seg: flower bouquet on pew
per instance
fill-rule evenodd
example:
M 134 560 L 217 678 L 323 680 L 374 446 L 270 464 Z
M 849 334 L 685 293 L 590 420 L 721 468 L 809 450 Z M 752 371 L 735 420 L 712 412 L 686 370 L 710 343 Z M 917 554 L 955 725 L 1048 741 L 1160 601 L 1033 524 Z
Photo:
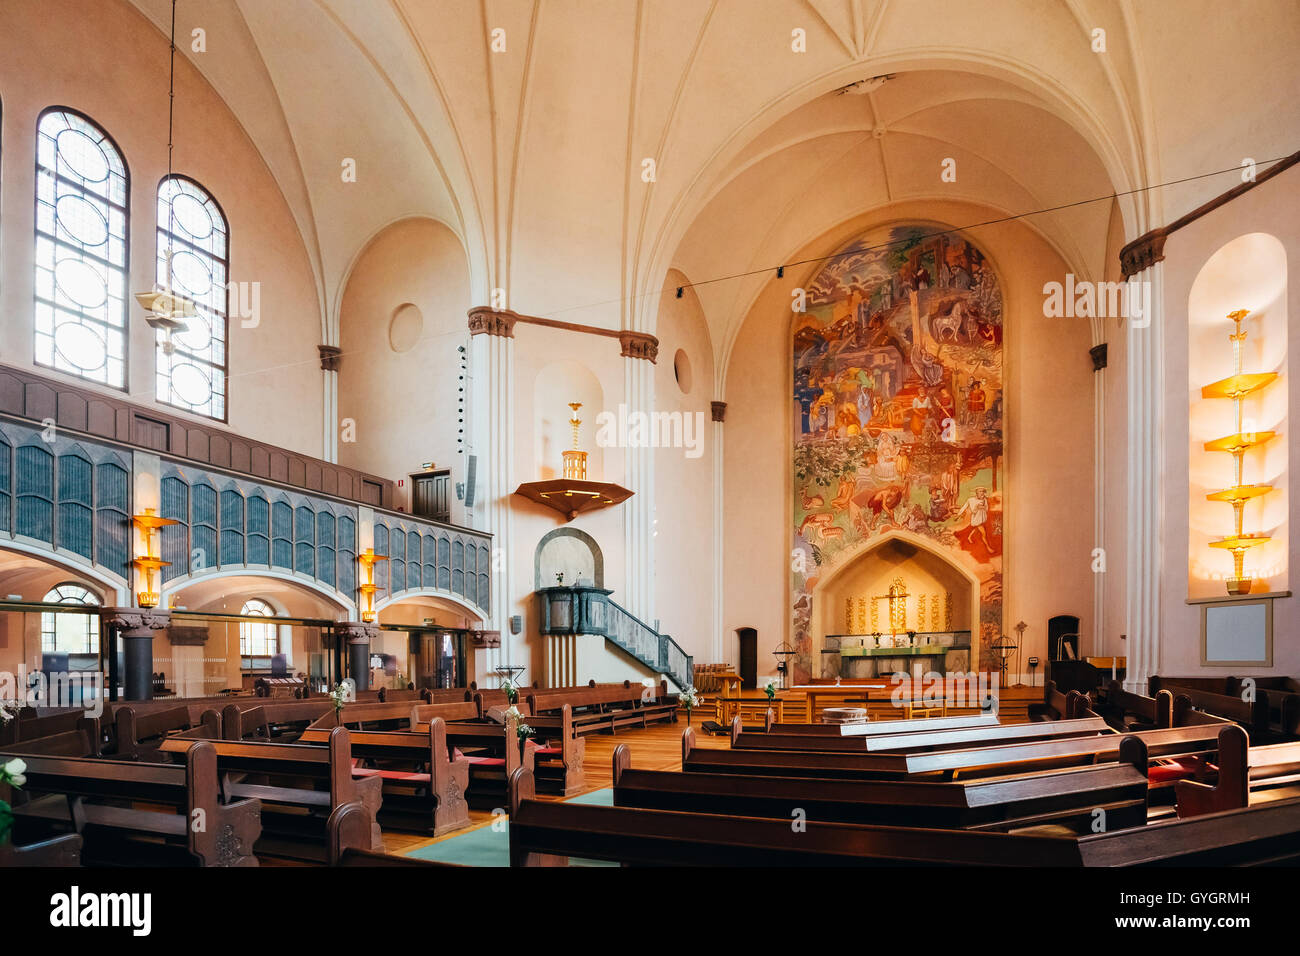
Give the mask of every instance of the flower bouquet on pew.
M 509 676 L 503 678 L 500 685 L 500 689 L 506 694 L 507 700 L 513 710 L 518 700 L 518 690 Z
M 26 782 L 25 772 L 27 768 L 25 762 L 20 758 L 15 758 L 0 766 L 0 783 L 14 789 L 21 788 Z M 12 807 L 8 801 L 0 798 L 0 846 L 9 845 L 12 831 L 13 819 Z
M 699 696 L 693 684 L 681 692 L 678 696 L 679 703 L 686 708 L 688 728 L 691 724 L 691 717 L 693 709 L 699 705 Z

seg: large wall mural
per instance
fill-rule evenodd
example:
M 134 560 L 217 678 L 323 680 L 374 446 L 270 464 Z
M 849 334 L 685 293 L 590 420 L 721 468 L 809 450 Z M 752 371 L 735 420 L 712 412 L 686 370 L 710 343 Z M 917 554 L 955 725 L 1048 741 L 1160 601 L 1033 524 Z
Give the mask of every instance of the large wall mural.
M 932 541 L 936 549 L 973 573 L 980 582 L 978 639 L 980 668 L 996 667 L 987 645 L 1001 633 L 1002 602 L 1003 332 L 1002 296 L 990 263 L 972 243 L 953 233 L 936 235 L 943 227 L 915 225 L 889 228 L 865 235 L 827 263 L 807 288 L 806 312 L 795 314 L 793 325 L 793 492 L 794 548 L 792 600 L 795 682 L 822 675 L 817 656 L 822 635 L 813 633 L 813 598 L 820 576 L 865 552 L 892 532 L 903 531 Z

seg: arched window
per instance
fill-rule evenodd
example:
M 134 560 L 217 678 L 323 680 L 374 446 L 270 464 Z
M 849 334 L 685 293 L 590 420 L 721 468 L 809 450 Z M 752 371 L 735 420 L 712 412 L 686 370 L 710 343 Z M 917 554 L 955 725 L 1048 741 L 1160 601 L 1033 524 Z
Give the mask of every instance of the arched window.
M 219 420 L 226 420 L 228 283 L 228 227 L 223 212 L 209 193 L 191 179 L 172 175 L 159 184 L 157 203 L 156 280 L 159 285 L 167 284 L 169 250 L 171 254 L 171 285 L 174 292 L 196 303 L 198 315 L 186 319 L 188 330 L 171 335 L 172 351 L 164 351 L 165 333 L 156 332 L 156 395 L 159 401 Z
M 269 621 L 265 622 L 242 621 L 240 625 L 240 652 L 242 657 L 265 657 L 279 653 L 279 641 L 277 624 Z M 268 603 L 259 599 L 248 599 L 241 608 L 240 615 L 271 618 L 275 616 L 275 612 Z
M 93 654 L 98 653 L 98 616 L 94 614 L 82 614 L 47 611 L 41 614 L 42 651 L 48 653 Z M 51 589 L 44 597 L 44 603 L 96 606 L 101 604 L 99 597 L 86 588 L 73 582 L 65 582 Z
M 118 388 L 126 388 L 128 174 L 121 154 L 107 134 L 88 119 L 70 110 L 54 109 L 39 118 L 37 138 L 35 237 L 35 363 Z

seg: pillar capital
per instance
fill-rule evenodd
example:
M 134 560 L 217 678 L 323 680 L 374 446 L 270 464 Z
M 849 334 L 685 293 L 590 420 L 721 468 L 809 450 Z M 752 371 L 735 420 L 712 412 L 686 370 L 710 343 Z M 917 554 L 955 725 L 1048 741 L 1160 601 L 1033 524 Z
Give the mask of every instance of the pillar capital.
M 711 410 L 712 422 L 721 423 L 725 422 L 727 403 L 722 401 L 713 401 L 711 404 Z
M 354 621 L 336 622 L 333 627 L 336 637 L 347 644 L 369 644 L 378 637 L 378 625 L 372 622 Z
M 104 625 L 121 628 L 126 636 L 152 636 L 152 631 L 166 629 L 170 622 L 170 613 L 165 610 L 150 608 L 128 607 L 104 607 L 99 610 L 101 621 Z
M 514 336 L 513 329 L 520 316 L 510 310 L 495 310 L 485 306 L 471 309 L 468 313 L 468 327 L 471 335 L 486 334 L 510 338 Z

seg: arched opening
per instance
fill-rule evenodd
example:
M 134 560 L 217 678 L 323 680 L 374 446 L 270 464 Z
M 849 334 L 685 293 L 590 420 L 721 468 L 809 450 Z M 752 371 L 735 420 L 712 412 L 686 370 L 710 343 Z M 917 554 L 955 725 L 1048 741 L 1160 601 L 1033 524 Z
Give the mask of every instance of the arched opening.
M 1188 595 L 1192 598 L 1226 597 L 1226 585 L 1236 572 L 1233 553 L 1222 548 L 1224 539 L 1238 535 L 1233 499 L 1240 501 L 1242 535 L 1267 536 L 1267 540 L 1243 551 L 1244 587 L 1256 593 L 1284 591 L 1289 586 L 1288 481 L 1290 444 L 1288 437 L 1289 384 L 1286 374 L 1288 348 L 1287 261 L 1285 246 L 1273 235 L 1257 232 L 1236 237 L 1211 255 L 1197 274 L 1188 297 Z M 1281 373 L 1277 380 L 1258 382 L 1259 387 L 1237 400 L 1201 392 L 1203 388 L 1238 374 Z M 1250 444 L 1239 454 L 1206 448 L 1206 444 L 1239 434 Z M 1230 315 L 1244 310 L 1239 330 L 1244 337 L 1235 350 L 1229 339 L 1238 329 Z
M 576 528 L 560 528 L 546 534 L 538 544 L 535 555 L 535 589 L 554 586 L 560 580 L 558 575 L 563 575 L 563 582 L 569 585 L 591 585 L 604 588 L 604 566 L 603 555 L 597 542 L 592 536 Z
M 971 649 L 980 616 L 980 580 L 976 572 L 917 535 L 897 531 L 872 542 L 842 561 L 832 572 L 817 581 L 811 595 L 811 629 L 818 642 L 812 677 L 853 679 L 882 676 L 902 671 L 915 677 L 925 673 L 966 673 L 973 669 Z
M 377 605 L 379 633 L 371 642 L 371 687 L 430 689 L 465 687 L 474 679 L 469 632 L 482 624 L 482 617 L 457 598 L 425 592 L 405 595 L 398 599 Z

